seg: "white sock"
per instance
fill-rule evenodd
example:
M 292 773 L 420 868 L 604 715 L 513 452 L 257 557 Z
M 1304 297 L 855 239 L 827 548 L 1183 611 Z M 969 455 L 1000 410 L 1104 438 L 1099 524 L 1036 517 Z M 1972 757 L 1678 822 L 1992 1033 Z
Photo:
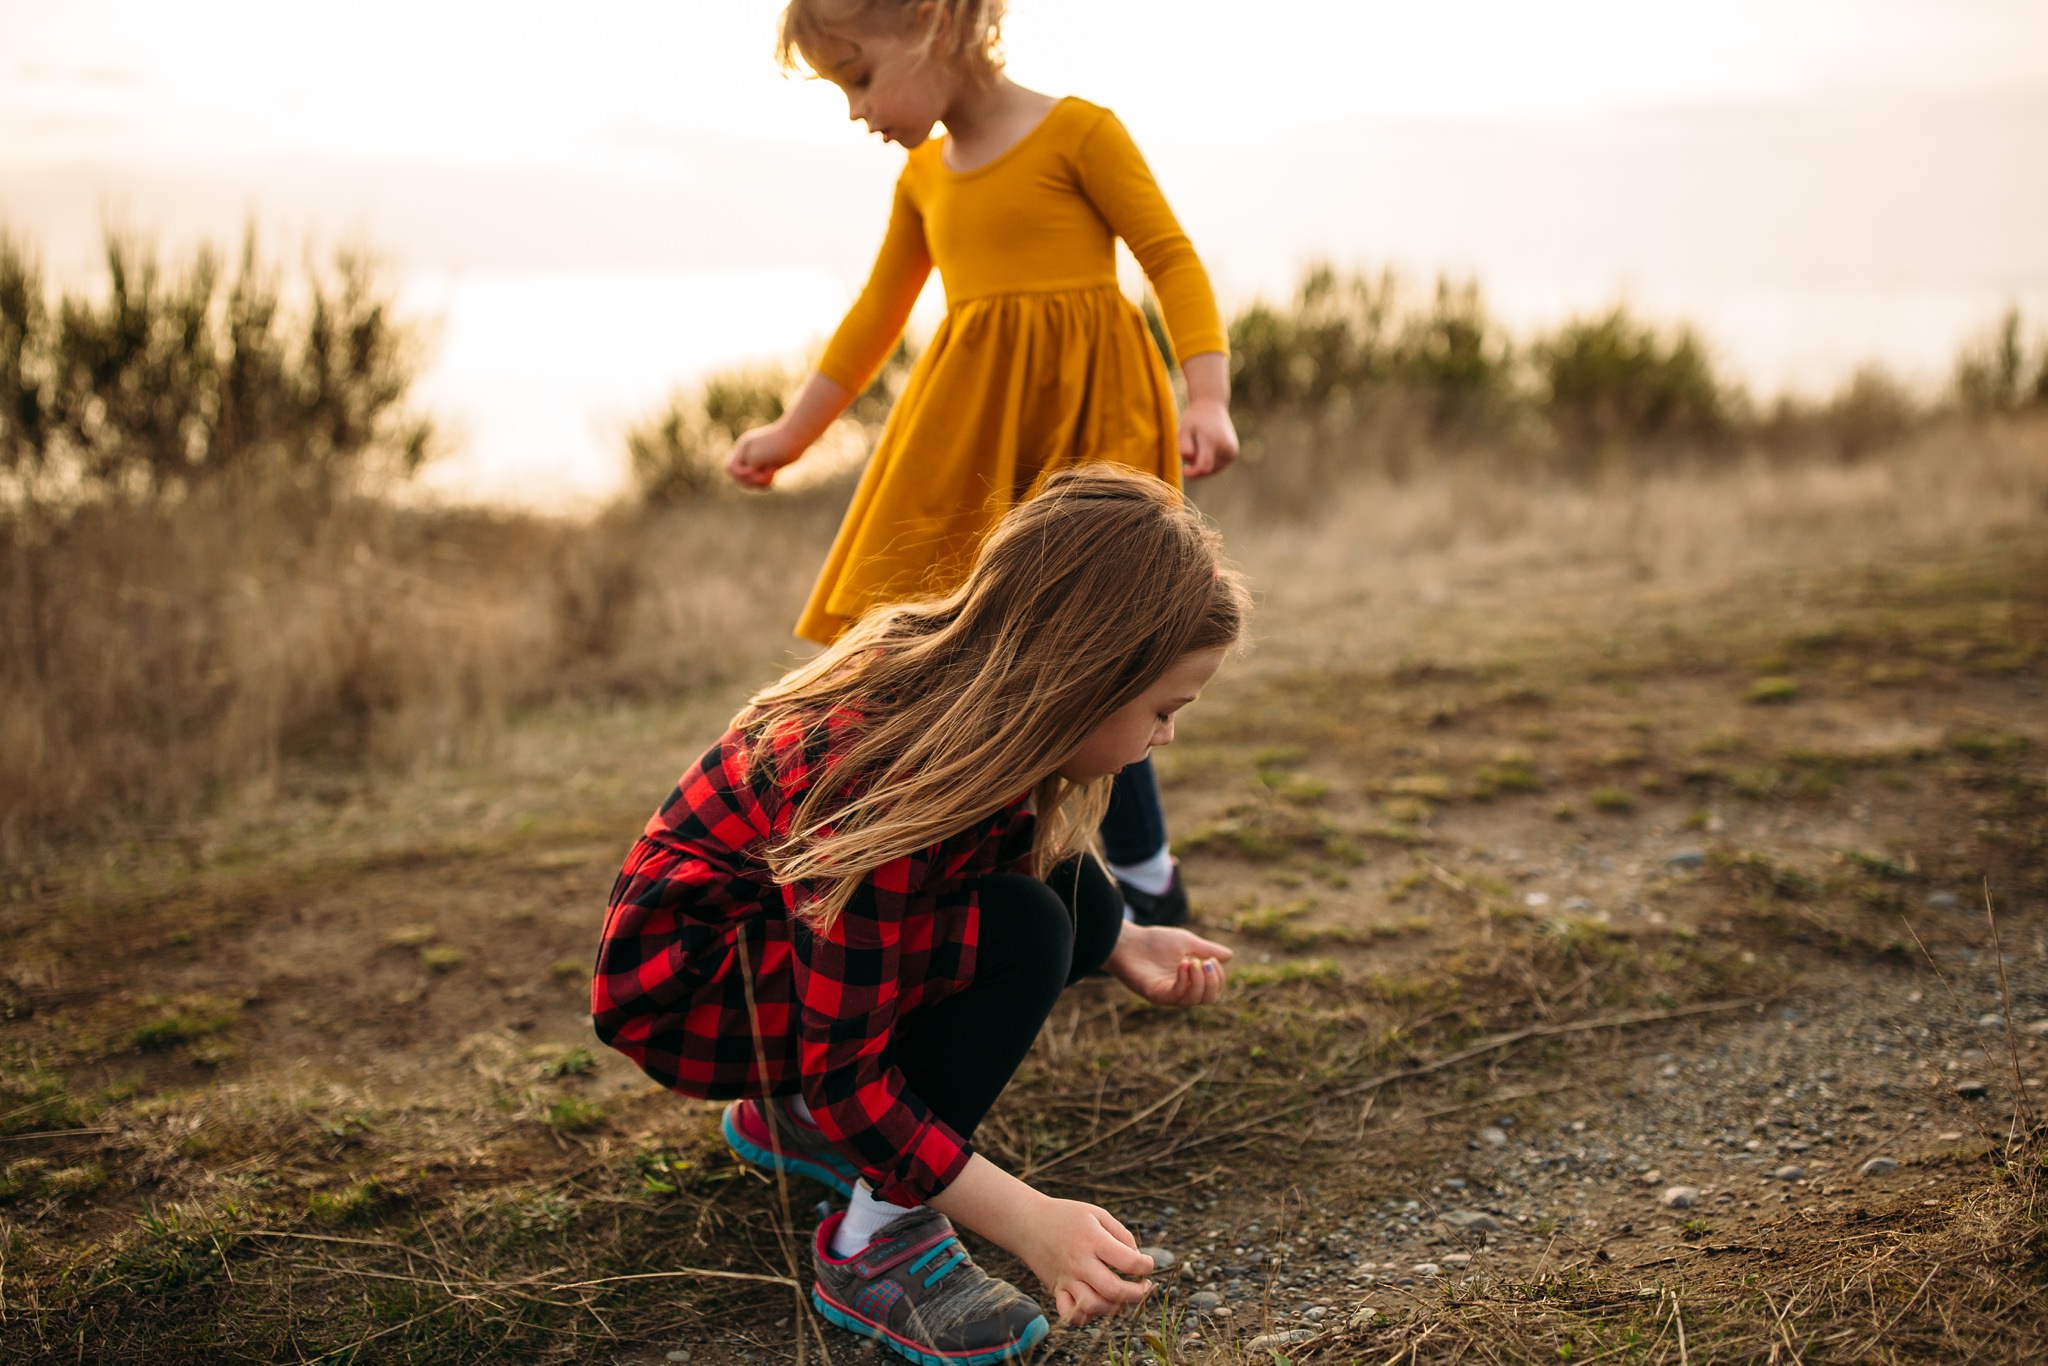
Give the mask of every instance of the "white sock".
M 877 1199 L 864 1181 L 856 1185 L 848 1208 L 833 1237 L 830 1252 L 833 1257 L 841 1259 L 852 1257 L 868 1246 L 883 1227 L 903 1215 L 910 1213 L 914 1207 L 902 1207 Z
M 1152 856 L 1140 862 L 1129 865 L 1110 863 L 1108 867 L 1113 876 L 1147 894 L 1155 896 L 1165 893 L 1172 883 L 1174 865 L 1168 845 L 1162 844 Z
M 786 1101 L 787 1107 L 792 1116 L 802 1123 L 816 1127 L 816 1122 L 811 1111 L 803 1097 L 799 1094 L 789 1096 Z

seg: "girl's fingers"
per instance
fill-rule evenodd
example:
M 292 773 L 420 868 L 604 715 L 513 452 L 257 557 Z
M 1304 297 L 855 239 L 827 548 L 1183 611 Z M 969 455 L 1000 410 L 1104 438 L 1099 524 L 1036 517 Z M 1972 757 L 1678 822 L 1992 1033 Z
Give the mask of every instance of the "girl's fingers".
M 1134 1274 L 1150 1274 L 1149 1258 L 1137 1252 L 1138 1245 L 1135 1237 L 1112 1215 L 1098 1207 L 1094 1211 L 1097 1222 L 1133 1255 L 1147 1264 L 1143 1267 L 1134 1269 Z

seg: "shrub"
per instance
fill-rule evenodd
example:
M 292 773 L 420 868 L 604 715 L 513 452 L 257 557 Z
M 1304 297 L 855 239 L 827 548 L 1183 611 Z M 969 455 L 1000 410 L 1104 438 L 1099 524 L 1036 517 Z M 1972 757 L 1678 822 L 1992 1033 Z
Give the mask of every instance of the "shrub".
M 1575 320 L 1531 346 L 1531 357 L 1540 382 L 1542 410 L 1561 439 L 1585 447 L 1605 447 L 1624 440 L 1697 439 L 1721 436 L 1730 426 L 1732 394 L 1715 375 L 1705 347 L 1688 326 L 1664 335 L 1618 306 L 1599 318 Z
M 732 369 L 712 376 L 697 391 L 676 393 L 662 411 L 628 431 L 627 444 L 632 481 L 642 503 L 654 507 L 674 506 L 727 488 L 724 464 L 735 441 L 749 429 L 780 419 L 802 379 L 779 366 Z M 858 431 L 866 449 L 871 450 L 918 354 L 906 340 L 900 339 L 878 373 L 849 406 L 840 422 Z
M 2032 404 L 2048 403 L 2048 338 L 2038 342 L 2031 357 L 2023 339 L 2021 313 L 2014 306 L 1986 333 L 1966 345 L 1958 357 L 1955 370 L 1955 388 L 1958 401 L 1965 410 L 1976 413 L 2011 412 Z
M 231 478 L 251 483 L 287 479 L 326 497 L 367 475 L 402 477 L 413 473 L 430 453 L 432 426 L 403 407 L 420 358 L 417 333 L 397 319 L 374 262 L 364 251 L 340 250 L 326 269 L 307 267 L 302 308 L 284 309 L 279 275 L 260 261 L 255 236 L 247 233 L 232 277 L 210 247 L 175 268 L 138 240 L 109 232 L 102 247 L 108 282 L 104 297 L 66 296 L 52 303 L 38 263 L 24 245 L 0 235 L 0 491 L 14 507 L 62 508 L 98 498 L 151 502 Z

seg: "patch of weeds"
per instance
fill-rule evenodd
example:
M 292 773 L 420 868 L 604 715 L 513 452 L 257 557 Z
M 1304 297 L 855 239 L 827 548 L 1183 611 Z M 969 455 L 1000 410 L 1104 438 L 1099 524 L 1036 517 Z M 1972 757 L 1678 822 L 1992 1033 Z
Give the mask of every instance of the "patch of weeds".
M 1287 948 L 1298 948 L 1320 943 L 1353 941 L 1357 936 L 1352 931 L 1342 928 L 1314 928 L 1303 926 L 1300 921 L 1315 905 L 1314 899 L 1305 897 L 1282 904 L 1270 905 L 1255 903 L 1234 918 L 1233 929 L 1250 937 L 1269 939 Z
M 438 936 L 438 930 L 436 926 L 424 923 L 401 926 L 391 931 L 386 937 L 386 943 L 394 947 L 407 948 L 421 948 L 433 942 Z
M 1736 795 L 1749 800 L 1763 800 L 1775 793 L 1783 781 L 1783 774 L 1776 767 L 1763 766 L 1738 769 L 1730 775 L 1730 788 Z
M 102 1283 L 136 1296 L 158 1297 L 206 1284 L 220 1276 L 239 1238 L 219 1219 L 175 1205 L 165 1214 L 151 1208 L 138 1217 L 139 1236 L 118 1249 L 96 1278 Z
M 1311 958 L 1302 960 L 1250 965 L 1232 969 L 1230 976 L 1232 982 L 1240 988 L 1248 988 L 1305 982 L 1334 980 L 1342 976 L 1342 968 L 1331 959 Z
M 1283 770 L 1261 769 L 1257 775 L 1258 782 L 1265 789 L 1283 800 L 1303 805 L 1312 805 L 1327 796 L 1331 785 L 1323 780 Z
M 69 1094 L 65 1081 L 55 1074 L 37 1068 L 22 1072 L 0 1071 L 0 1136 L 80 1127 L 90 1122 L 97 1112 L 91 1105 Z
M 1441 774 L 1423 773 L 1395 777 L 1386 786 L 1386 792 L 1391 795 L 1419 798 L 1435 802 L 1449 801 L 1451 790 L 1450 780 Z
M 1712 1227 L 1706 1219 L 1692 1216 L 1681 1223 L 1681 1235 L 1684 1241 L 1692 1242 L 1711 1235 Z
M 643 1193 L 656 1196 L 671 1196 L 679 1193 L 688 1173 L 695 1167 L 694 1162 L 671 1150 L 661 1149 L 652 1152 L 639 1154 L 632 1159 L 632 1172 L 638 1179 Z
M 1746 740 L 1740 733 L 1720 729 L 1701 740 L 1695 747 L 1695 752 L 1705 757 L 1726 756 L 1743 752 L 1746 746 Z
M 1702 809 L 1691 812 L 1681 824 L 1681 828 L 1689 832 L 1701 832 L 1710 829 L 1712 818 L 1710 812 Z
M 1597 811 L 1612 814 L 1621 814 L 1631 812 L 1636 805 L 1634 796 L 1626 790 L 1611 786 L 1603 786 L 1594 789 L 1587 794 L 1588 803 Z
M 1994 762 L 2010 758 L 2025 750 L 2030 742 L 2025 735 L 1993 728 L 1968 728 L 1951 731 L 1945 738 L 1945 743 L 1949 749 L 1983 761 Z
M 1576 821 L 1579 814 L 1577 808 L 1569 802 L 1556 804 L 1551 813 L 1553 819 L 1561 823 L 1568 823 Z
M 605 1122 L 606 1114 L 603 1107 L 593 1102 L 574 1096 L 557 1099 L 548 1105 L 544 1118 L 549 1127 L 560 1133 L 572 1133 L 583 1132 L 597 1127 Z
M 1600 767 L 1612 769 L 1630 768 L 1639 766 L 1646 762 L 1648 757 L 1645 751 L 1639 747 L 1631 746 L 1614 746 L 1603 751 L 1596 762 Z
M 1752 705 L 1785 705 L 1793 701 L 1799 696 L 1800 688 L 1797 679 L 1787 675 L 1770 675 L 1754 680 L 1745 693 L 1745 701 Z
M 1748 889 L 1794 900 L 1803 900 L 1812 897 L 1819 888 L 1813 879 L 1795 869 L 1780 865 L 1761 853 L 1743 851 L 1730 856 L 1717 856 L 1717 860 L 1733 882 Z
M 559 1078 L 586 1075 L 594 1071 L 597 1064 L 594 1055 L 585 1047 L 578 1045 L 568 1048 L 543 1064 L 542 1075 L 552 1078 Z
M 552 977 L 563 980 L 580 979 L 587 979 L 592 971 L 592 965 L 583 958 L 560 958 L 550 964 L 549 972 Z
M 1426 935 L 1433 929 L 1433 923 L 1428 916 L 1414 915 L 1391 921 L 1372 922 L 1367 928 L 1368 937 L 1375 939 L 1387 939 Z
M 1885 856 L 1851 850 L 1841 853 L 1844 861 L 1878 878 L 1896 881 L 1909 879 L 1917 874 L 1917 867 L 1910 853 L 1897 860 Z
M 136 1051 L 149 1052 L 162 1051 L 227 1031 L 239 1021 L 242 1002 L 229 998 L 202 995 L 184 998 L 173 1004 L 172 1008 L 133 1030 L 127 1038 L 128 1047 Z
M 1306 762 L 1311 755 L 1307 746 L 1295 745 L 1278 745 L 1260 749 L 1253 754 L 1252 761 L 1255 768 L 1261 770 L 1282 770 L 1297 767 Z
M 1434 809 L 1427 801 L 1412 797 L 1393 797 L 1379 802 L 1379 811 L 1388 820 L 1397 824 L 1420 825 L 1427 823 L 1434 814 Z
M 1194 832 L 1181 842 L 1186 850 L 1204 850 L 1257 862 L 1275 862 L 1301 852 L 1320 854 L 1351 865 L 1363 861 L 1362 850 L 1326 822 L 1315 820 L 1289 807 L 1262 803 L 1233 809 L 1225 818 Z
M 465 955 L 461 950 L 446 946 L 431 945 L 420 948 L 419 959 L 422 966 L 435 973 L 445 973 L 461 965 L 465 960 Z
M 1366 979 L 1366 989 L 1375 997 L 1387 1004 L 1418 1004 L 1449 1005 L 1462 996 L 1462 984 L 1438 976 L 1416 975 L 1373 974 Z
M 1389 885 L 1387 891 L 1387 898 L 1390 902 L 1403 900 L 1429 885 L 1433 879 L 1427 870 L 1416 869 L 1404 874 Z
M 357 1227 L 376 1222 L 381 1211 L 393 1202 L 394 1193 L 377 1181 L 367 1181 L 352 1184 L 336 1191 L 312 1191 L 306 1197 L 307 1217 L 315 1224 L 330 1228 Z
M 1725 780 L 1726 774 L 1719 765 L 1701 760 L 1695 760 L 1682 765 L 1679 771 L 1680 779 L 1688 784 L 1699 785 L 1709 785 Z
M 1486 800 L 1501 792 L 1534 792 L 1542 790 L 1544 783 L 1535 768 L 1534 759 L 1527 751 L 1510 749 L 1499 752 L 1492 762 L 1478 769 L 1472 780 L 1472 794 L 1475 799 Z

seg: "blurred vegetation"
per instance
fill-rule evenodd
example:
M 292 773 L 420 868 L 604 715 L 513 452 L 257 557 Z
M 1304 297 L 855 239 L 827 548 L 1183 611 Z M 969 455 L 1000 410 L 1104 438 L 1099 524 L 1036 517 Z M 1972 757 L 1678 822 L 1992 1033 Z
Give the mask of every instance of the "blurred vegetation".
M 2010 307 L 1988 333 L 1966 345 L 1956 363 L 1955 384 L 1958 399 L 1966 410 L 1976 413 L 2014 412 L 2029 406 L 2048 404 L 2048 335 L 2038 335 L 2032 347 L 2026 346 L 2020 310 Z
M 780 419 L 806 376 L 782 367 L 749 367 L 719 372 L 696 388 L 674 394 L 663 410 L 629 429 L 626 440 L 632 485 L 642 502 L 653 507 L 671 506 L 735 487 L 724 472 L 724 463 L 735 441 L 748 430 Z M 865 453 L 871 449 L 918 355 L 908 339 L 900 339 L 876 376 L 851 404 L 839 424 L 857 434 Z
M 408 403 L 423 344 L 363 252 L 287 273 L 264 263 L 254 240 L 172 261 L 130 237 L 105 236 L 103 284 L 60 295 L 29 248 L 0 230 L 0 851 L 204 808 L 222 793 L 276 785 L 293 766 L 431 762 L 484 740 L 521 708 L 557 699 L 669 693 L 755 666 L 778 650 L 845 500 L 844 476 L 872 447 L 917 358 L 901 343 L 809 463 L 823 478 L 790 481 L 771 498 L 731 495 L 721 465 L 741 432 L 781 415 L 802 376 L 758 366 L 712 376 L 630 431 L 631 490 L 597 519 L 574 521 L 499 510 L 419 506 L 388 496 L 433 450 L 434 430 Z M 1657 472 L 1698 457 L 1768 466 L 1899 456 L 1905 438 L 1943 417 L 1977 422 L 2048 409 L 2048 347 L 2011 311 L 1959 356 L 1950 393 L 1919 395 L 1877 368 L 1860 372 L 1833 398 L 1755 406 L 1689 330 L 1657 328 L 1617 308 L 1518 342 L 1491 314 L 1477 284 L 1445 279 L 1415 290 L 1390 273 L 1347 275 L 1318 266 L 1286 305 L 1254 304 L 1229 321 L 1246 471 L 1198 487 L 1203 506 L 1233 530 L 1313 519 L 1347 482 L 1395 483 L 1454 468 L 1469 472 L 1435 486 L 1459 535 L 1508 527 L 1535 482 Z M 671 572 L 677 544 L 717 569 L 714 582 Z M 1148 299 L 1147 326 L 1169 357 L 1163 322 Z
M 397 320 L 373 260 L 362 251 L 340 250 L 325 269 L 308 265 L 288 307 L 281 273 L 261 260 L 252 230 L 231 272 L 218 251 L 204 247 L 184 263 L 166 263 L 147 243 L 109 231 L 104 240 L 105 290 L 53 298 L 36 257 L 11 237 L 0 235 L 0 496 L 10 510 L 56 510 L 101 500 L 158 501 L 231 480 L 272 485 L 288 481 L 327 497 L 369 475 L 405 477 L 428 457 L 433 428 L 403 406 L 421 357 L 417 334 Z

